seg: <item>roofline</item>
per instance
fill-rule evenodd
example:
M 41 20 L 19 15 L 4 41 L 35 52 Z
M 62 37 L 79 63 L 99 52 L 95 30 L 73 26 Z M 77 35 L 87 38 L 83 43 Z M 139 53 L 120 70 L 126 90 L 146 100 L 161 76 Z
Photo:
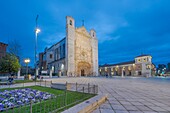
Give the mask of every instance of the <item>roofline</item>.
M 59 41 L 55 44 L 54 44 L 49 48 L 46 49 L 48 50 L 52 48 L 52 47 L 58 44 L 67 38 L 65 37 Z
M 135 63 L 135 60 L 132 61 L 122 62 L 115 64 L 109 64 L 99 65 L 99 67 L 101 67 L 111 66 L 124 65 L 131 64 Z
M 144 54 L 142 55 L 136 56 L 135 58 L 148 56 L 152 56 L 148 54 Z
M 8 46 L 8 44 L 1 42 L 0 43 Z

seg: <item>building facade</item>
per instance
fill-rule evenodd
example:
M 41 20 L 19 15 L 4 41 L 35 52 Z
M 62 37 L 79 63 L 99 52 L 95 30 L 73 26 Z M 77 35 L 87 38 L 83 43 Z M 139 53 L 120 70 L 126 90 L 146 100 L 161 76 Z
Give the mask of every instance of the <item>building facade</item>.
M 9 46 L 7 44 L 0 42 L 0 58 L 1 58 L 6 55 L 7 46 Z
M 152 62 L 152 57 L 149 55 L 142 55 L 135 57 L 136 58 L 132 61 L 125 62 L 114 64 L 110 64 L 100 65 L 99 68 L 99 75 L 103 75 L 118 76 L 145 76 L 149 77 L 155 73 L 155 67 L 153 63 Z
M 84 26 L 83 26 L 76 28 L 75 24 L 75 20 L 72 17 L 68 16 L 66 18 L 66 37 L 64 38 L 60 41 L 53 45 L 49 48 L 46 48 L 44 52 L 40 55 L 44 57 L 42 57 L 39 62 L 43 63 L 38 67 L 42 70 L 48 70 L 49 75 L 50 74 L 53 73 L 58 75 L 61 76 L 97 76 L 98 74 L 98 41 L 96 35 L 96 33 L 94 29 L 91 29 L 89 33 Z

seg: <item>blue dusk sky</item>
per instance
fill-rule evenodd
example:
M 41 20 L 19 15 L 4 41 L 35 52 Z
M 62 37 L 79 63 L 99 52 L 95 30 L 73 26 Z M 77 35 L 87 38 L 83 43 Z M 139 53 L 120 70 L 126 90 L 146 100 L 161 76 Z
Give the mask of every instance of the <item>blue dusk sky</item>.
M 49 47 L 65 37 L 65 17 L 68 15 L 73 17 L 76 21 L 76 26 L 79 27 L 82 25 L 82 20 L 86 21 L 85 22 L 85 26 L 89 31 L 92 27 L 96 30 L 99 44 L 99 64 L 111 63 L 115 63 L 133 60 L 135 56 L 142 54 L 140 53 L 152 55 L 153 59 L 153 63 L 157 65 L 161 63 L 166 64 L 170 61 L 170 0 L 0 0 L 0 42 L 3 42 L 7 43 L 11 40 L 17 40 L 21 44 L 22 48 L 22 57 L 31 59 L 31 64 L 33 67 L 34 61 L 34 50 L 35 38 L 34 34 L 35 24 L 35 19 L 37 14 L 39 15 L 38 24 L 39 28 L 41 29 L 41 33 L 39 33 L 38 42 L 38 52 L 42 52 L 45 47 Z

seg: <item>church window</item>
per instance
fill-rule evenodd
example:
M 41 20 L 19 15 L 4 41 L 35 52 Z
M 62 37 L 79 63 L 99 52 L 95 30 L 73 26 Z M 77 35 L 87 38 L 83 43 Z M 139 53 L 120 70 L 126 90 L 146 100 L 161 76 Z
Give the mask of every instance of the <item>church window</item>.
M 142 59 L 145 61 L 143 62 L 146 62 L 146 58 Z
M 72 20 L 70 20 L 70 24 L 72 27 Z
M 52 58 L 52 54 L 50 54 L 50 58 Z
M 93 33 L 93 38 L 94 36 L 94 31 Z

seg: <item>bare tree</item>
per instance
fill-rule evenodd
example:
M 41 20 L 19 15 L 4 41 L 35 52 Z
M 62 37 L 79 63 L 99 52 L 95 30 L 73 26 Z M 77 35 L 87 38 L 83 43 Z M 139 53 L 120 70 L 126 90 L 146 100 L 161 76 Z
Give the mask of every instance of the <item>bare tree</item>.
M 14 55 L 18 58 L 19 62 L 22 60 L 22 47 L 19 42 L 19 41 L 15 39 L 13 40 L 8 41 L 8 52 L 13 55 Z

